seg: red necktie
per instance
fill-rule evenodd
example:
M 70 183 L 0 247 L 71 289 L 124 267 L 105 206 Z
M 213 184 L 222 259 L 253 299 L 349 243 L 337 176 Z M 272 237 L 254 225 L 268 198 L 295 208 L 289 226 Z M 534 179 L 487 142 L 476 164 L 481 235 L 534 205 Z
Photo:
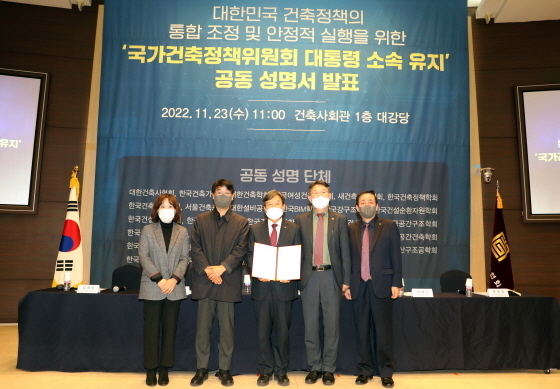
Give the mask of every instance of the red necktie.
M 324 213 L 317 213 L 318 219 L 317 223 L 315 240 L 314 257 L 314 266 L 321 266 L 323 263 L 323 246 L 324 224 Z
M 370 277 L 369 254 L 369 224 L 365 222 L 364 226 L 364 230 L 362 238 L 361 266 L 361 277 L 363 281 L 367 281 Z
M 270 237 L 271 245 L 273 246 L 277 246 L 277 229 L 276 231 L 277 224 L 272 224 L 272 231 Z

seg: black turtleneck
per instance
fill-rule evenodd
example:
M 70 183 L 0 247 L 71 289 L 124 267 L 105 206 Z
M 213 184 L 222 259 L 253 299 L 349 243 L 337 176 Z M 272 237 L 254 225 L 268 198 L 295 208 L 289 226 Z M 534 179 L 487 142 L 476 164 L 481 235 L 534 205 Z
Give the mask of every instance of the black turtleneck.
M 168 252 L 170 242 L 173 228 L 173 222 L 169 223 L 165 223 L 160 220 L 160 225 L 162 229 L 165 244 L 166 248 L 166 252 Z

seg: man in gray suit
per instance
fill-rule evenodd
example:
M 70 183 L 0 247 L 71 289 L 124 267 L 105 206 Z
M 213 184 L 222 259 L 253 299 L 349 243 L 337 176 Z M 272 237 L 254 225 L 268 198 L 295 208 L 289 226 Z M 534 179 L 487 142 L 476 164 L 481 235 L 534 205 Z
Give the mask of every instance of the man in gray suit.
M 247 219 L 232 211 L 231 206 L 235 193 L 233 184 L 229 180 L 221 179 L 212 184 L 212 196 L 215 206 L 214 210 L 198 215 L 193 223 L 191 245 L 191 256 L 194 269 L 192 299 L 198 301 L 196 344 L 197 360 L 197 372 L 191 380 L 191 386 L 202 385 L 208 374 L 208 365 L 210 354 L 210 334 L 215 313 L 217 310 L 220 330 L 219 355 L 219 370 L 216 374 L 224 386 L 233 386 L 233 379 L 229 372 L 234 344 L 234 303 L 241 301 L 242 270 L 241 265 L 246 255 L 249 226 Z
M 328 209 L 331 198 L 329 184 L 323 181 L 317 181 L 310 184 L 308 191 L 308 198 L 313 207 L 312 211 L 297 216 L 295 221 L 300 227 L 302 235 L 302 258 L 300 286 L 302 301 L 305 331 L 305 340 L 309 369 L 305 382 L 311 384 L 316 382 L 321 376 L 325 385 L 334 385 L 334 375 L 338 349 L 340 314 L 342 295 L 350 286 L 350 252 L 348 236 L 348 222 L 345 216 Z M 319 334 L 320 326 L 320 310 L 322 310 L 324 331 L 323 351 Z
M 258 357 L 258 369 L 260 374 L 256 385 L 267 386 L 273 374 L 280 386 L 286 386 L 290 383 L 287 373 L 290 349 L 289 334 L 292 312 L 292 301 L 298 297 L 298 285 L 297 281 L 282 280 L 278 281 L 252 277 L 252 299 L 254 300 L 258 331 L 259 352 Z M 251 226 L 249 236 L 249 242 L 247 260 L 249 267 L 253 269 L 253 254 L 255 242 L 275 246 L 289 246 L 301 244 L 301 234 L 298 226 L 282 217 L 285 210 L 285 195 L 275 190 L 271 190 L 263 198 L 264 209 L 267 219 Z
M 350 283 L 351 287 L 345 294 L 347 300 L 352 298 L 357 338 L 358 360 L 358 375 L 356 385 L 366 384 L 375 374 L 380 376 L 383 387 L 391 388 L 395 384 L 392 378 L 394 367 L 393 334 L 392 329 L 392 301 L 398 297 L 399 288 L 402 287 L 402 263 L 400 247 L 400 236 L 398 228 L 392 220 L 377 217 L 378 205 L 374 190 L 359 192 L 356 199 L 356 209 L 360 215 L 360 219 L 351 224 L 349 228 L 352 263 L 352 270 Z M 373 329 L 373 340 L 370 335 Z

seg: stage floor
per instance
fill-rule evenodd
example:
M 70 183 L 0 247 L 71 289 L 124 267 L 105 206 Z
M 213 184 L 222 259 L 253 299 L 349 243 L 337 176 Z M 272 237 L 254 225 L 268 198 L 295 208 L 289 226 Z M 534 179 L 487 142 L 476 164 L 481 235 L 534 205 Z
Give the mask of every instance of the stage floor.
M 68 373 L 46 371 L 30 372 L 16 369 L 18 342 L 17 324 L 1 324 L 0 329 L 0 377 L 1 387 L 8 387 L 16 389 L 53 389 L 68 388 L 79 389 L 102 388 L 117 388 L 122 389 L 147 387 L 144 382 L 146 375 L 139 373 L 100 373 L 96 372 Z M 555 388 L 560 387 L 560 371 L 553 370 L 550 374 L 543 374 L 543 370 L 478 371 L 474 370 L 464 371 L 445 370 L 447 371 L 402 372 L 394 374 L 395 388 L 402 389 L 461 389 L 465 388 L 488 389 L 496 389 Z M 188 388 L 194 372 L 178 372 L 172 371 L 168 388 Z M 324 387 L 319 381 L 315 386 L 304 384 L 306 372 L 289 372 L 292 388 L 303 388 Z M 255 375 L 234 375 L 234 388 L 257 388 Z M 356 388 L 354 376 L 342 375 L 336 377 L 335 388 L 340 389 Z M 212 375 L 201 388 L 208 389 L 223 388 L 216 377 Z M 382 388 L 379 378 L 376 378 L 365 387 Z M 268 387 L 279 387 L 275 382 L 271 382 Z

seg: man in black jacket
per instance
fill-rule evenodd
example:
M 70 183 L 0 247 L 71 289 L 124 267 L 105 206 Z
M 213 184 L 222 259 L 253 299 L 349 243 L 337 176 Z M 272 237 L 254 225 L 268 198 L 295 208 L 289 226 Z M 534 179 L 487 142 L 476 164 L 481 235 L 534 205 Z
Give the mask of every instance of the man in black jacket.
M 268 384 L 273 375 L 280 385 L 285 386 L 289 385 L 289 379 L 287 375 L 290 348 L 289 337 L 289 331 L 292 313 L 292 301 L 298 297 L 298 282 L 294 280 L 274 280 L 252 277 L 252 297 L 254 301 L 256 317 L 258 325 L 258 338 L 259 346 L 258 363 L 259 377 L 256 382 L 260 387 Z M 271 190 L 263 198 L 264 211 L 268 219 L 251 226 L 249 234 L 249 242 L 247 260 L 249 267 L 253 269 L 253 255 L 255 243 L 277 246 L 292 246 L 301 244 L 301 236 L 299 226 L 283 218 L 283 214 L 285 210 L 285 195 L 275 190 Z
M 210 353 L 210 335 L 215 311 L 217 311 L 220 328 L 219 370 L 216 374 L 224 386 L 233 386 L 233 379 L 229 372 L 234 344 L 234 303 L 241 301 L 242 270 L 241 265 L 246 255 L 249 227 L 247 219 L 233 212 L 230 206 L 234 197 L 234 186 L 230 181 L 222 179 L 215 182 L 212 187 L 212 196 L 215 208 L 211 211 L 198 215 L 193 223 L 191 243 L 191 257 L 194 269 L 192 299 L 198 301 L 196 344 L 197 360 L 197 371 L 191 382 L 192 387 L 201 385 L 208 376 L 208 364 Z
M 383 387 L 392 388 L 394 384 L 392 377 L 394 366 L 393 335 L 392 330 L 392 301 L 398 297 L 399 289 L 402 285 L 402 265 L 399 230 L 393 220 L 377 217 L 378 205 L 374 190 L 360 192 L 356 198 L 356 208 L 361 218 L 348 226 L 352 264 L 350 287 L 345 294 L 346 298 L 353 300 L 354 313 L 357 337 L 358 359 L 358 376 L 355 384 L 365 384 L 375 375 L 380 375 Z M 373 327 L 374 338 L 369 337 Z

